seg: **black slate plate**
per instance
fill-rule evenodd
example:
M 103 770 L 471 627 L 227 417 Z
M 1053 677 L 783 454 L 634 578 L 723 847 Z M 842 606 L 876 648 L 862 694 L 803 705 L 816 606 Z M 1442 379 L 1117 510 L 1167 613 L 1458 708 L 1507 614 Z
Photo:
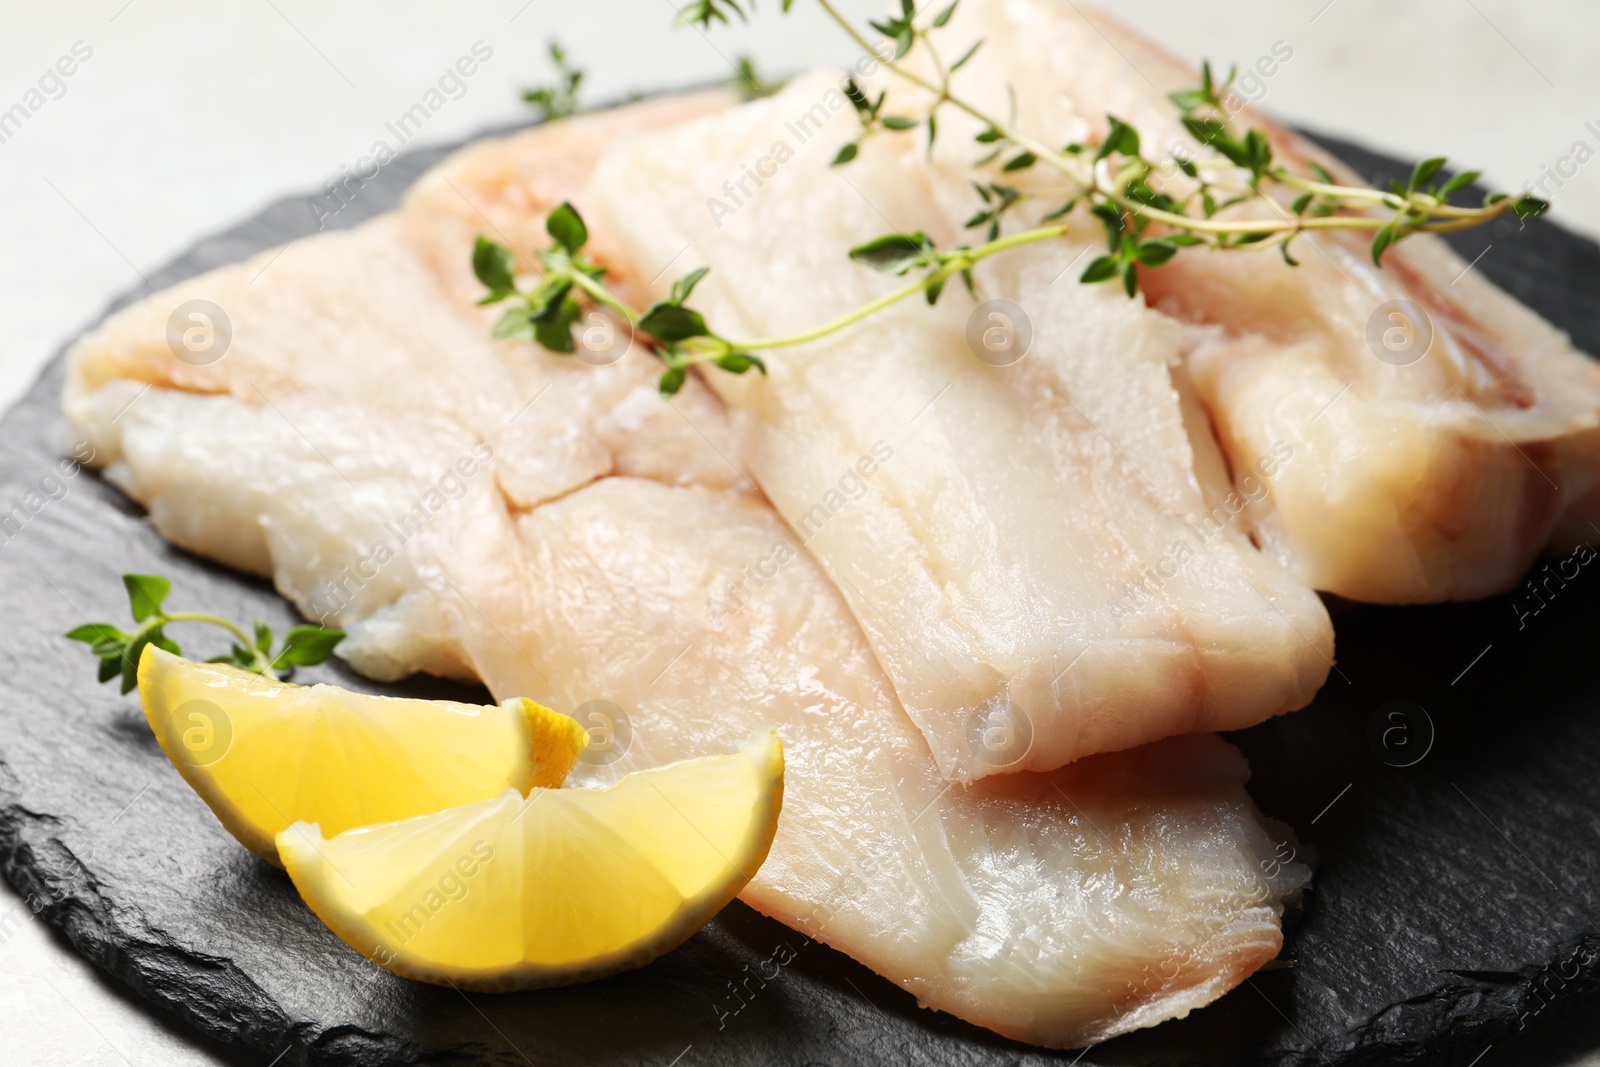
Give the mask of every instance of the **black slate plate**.
M 1600 1043 L 1593 1015 L 1600 984 L 1600 939 L 1590 887 L 1600 880 L 1600 681 L 1591 667 L 1600 579 L 1592 565 L 1544 595 L 1548 606 L 1519 622 L 1509 600 L 1423 609 L 1356 609 L 1338 618 L 1339 672 L 1310 709 L 1236 735 L 1255 767 L 1254 793 L 1265 810 L 1290 822 L 1322 855 L 1316 887 L 1284 953 L 1295 966 L 1262 973 L 1209 1009 L 1077 1056 L 1026 1048 L 932 1011 L 852 961 L 736 904 L 686 945 L 645 969 L 584 987 L 504 996 L 477 996 L 406 982 L 370 966 L 340 943 L 301 905 L 287 879 L 238 848 L 166 762 L 132 700 L 94 683 L 90 656 L 58 635 L 88 618 L 122 618 L 121 572 L 171 575 L 183 604 L 285 626 L 292 613 L 270 589 L 167 548 L 125 499 L 88 472 L 50 483 L 66 434 L 56 400 L 63 372 L 59 359 L 0 425 L 0 509 L 42 504 L 18 530 L 0 530 L 0 852 L 8 880 L 82 953 L 153 1003 L 239 1050 L 240 1062 L 291 1064 L 843 1064 L 847 1063 L 1123 1065 L 1525 1063 L 1565 1044 Z M 1459 237 L 1461 251 L 1488 275 L 1569 331 L 1584 350 L 1600 353 L 1600 248 L 1544 222 L 1506 222 Z M 184 256 L 151 280 L 156 288 L 313 230 L 306 202 L 288 199 Z M 346 226 L 386 208 L 442 150 L 411 154 L 386 168 L 335 221 Z M 797 958 L 735 1014 L 731 985 L 783 943 Z M 1412 711 L 1408 747 L 1374 744 L 1396 699 L 1424 708 L 1433 729 Z M 1375 180 L 1410 168 L 1339 143 L 1330 146 Z M 370 691 L 378 688 L 332 664 L 309 675 Z M 451 687 L 418 680 L 403 691 L 440 694 Z

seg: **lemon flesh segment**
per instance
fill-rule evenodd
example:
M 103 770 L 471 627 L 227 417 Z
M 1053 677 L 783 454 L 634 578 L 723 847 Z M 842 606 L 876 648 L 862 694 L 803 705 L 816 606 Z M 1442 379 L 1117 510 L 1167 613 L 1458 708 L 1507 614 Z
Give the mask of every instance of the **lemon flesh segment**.
M 256 855 L 281 866 L 274 837 L 295 821 L 317 822 L 333 835 L 358 826 L 409 818 L 496 796 L 510 788 L 519 792 L 561 784 L 589 740 L 578 722 L 524 698 L 493 706 L 369 696 L 326 685 L 302 686 L 273 680 L 225 665 L 197 663 L 146 646 L 139 665 L 139 694 L 150 727 L 172 763 L 233 835 Z
M 695 759 L 628 775 L 607 789 L 536 789 L 525 798 L 513 792 L 439 813 L 325 837 L 319 827 L 302 823 L 285 830 L 277 839 L 284 866 L 307 904 L 343 940 L 374 962 L 408 978 L 488 992 L 583 982 L 647 963 L 687 939 L 739 893 L 765 860 L 776 829 L 783 796 L 782 744 L 771 731 L 754 736 L 735 754 Z

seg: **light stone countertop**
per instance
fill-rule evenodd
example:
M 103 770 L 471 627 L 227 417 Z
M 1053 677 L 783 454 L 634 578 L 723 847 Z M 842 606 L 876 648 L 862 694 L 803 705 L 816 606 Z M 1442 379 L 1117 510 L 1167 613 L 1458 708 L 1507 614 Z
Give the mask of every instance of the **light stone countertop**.
M 108 302 L 203 236 L 226 228 L 285 194 L 312 191 L 371 149 L 389 119 L 411 106 L 445 69 L 480 40 L 494 51 L 460 96 L 432 117 L 421 139 L 439 144 L 524 117 L 520 89 L 549 76 L 544 41 L 557 36 L 587 73 L 586 100 L 617 100 L 632 90 L 703 83 L 728 76 L 730 57 L 752 53 L 765 73 L 851 59 L 850 45 L 803 0 L 786 19 L 766 0 L 749 28 L 673 31 L 671 0 L 499 0 L 448 4 L 359 0 L 328 6 L 308 0 L 86 0 L 52 4 L 0 3 L 0 112 L 17 102 L 64 56 L 75 71 L 0 149 L 0 408 L 14 402 L 57 348 L 95 320 Z M 1543 185 L 1567 225 L 1600 235 L 1600 23 L 1595 0 L 1125 0 L 1111 7 L 1186 58 L 1249 63 L 1281 41 L 1293 54 L 1267 83 L 1260 105 L 1289 121 L 1408 157 L 1445 153 L 1506 189 Z M 0 882 L 0 1059 L 11 1065 L 190 1065 L 250 1062 L 202 1045 L 76 956 Z M 1539 1063 L 1600 1067 L 1600 1054 L 1543 1051 Z M 880 5 L 854 0 L 844 8 L 865 16 Z

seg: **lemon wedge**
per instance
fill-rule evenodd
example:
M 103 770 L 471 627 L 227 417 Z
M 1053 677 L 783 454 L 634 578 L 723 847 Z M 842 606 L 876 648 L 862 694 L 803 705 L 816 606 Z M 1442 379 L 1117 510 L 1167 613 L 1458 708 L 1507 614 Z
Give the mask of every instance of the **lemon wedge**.
M 273 680 L 229 666 L 191 662 L 150 645 L 145 648 L 138 667 L 138 689 L 148 723 L 169 759 L 232 834 L 250 850 L 275 865 L 281 865 L 274 837 L 297 820 L 317 822 L 333 834 L 360 826 L 409 818 L 514 791 L 561 784 L 589 741 L 578 722 L 524 698 L 493 706 L 369 696 L 326 685 L 301 686 Z
M 399 822 L 356 829 L 329 838 L 316 826 L 298 822 L 276 838 L 284 866 L 307 904 L 337 935 L 376 964 L 409 978 L 488 992 L 581 982 L 645 964 L 687 939 L 739 893 L 767 856 L 777 825 L 783 792 L 783 750 L 775 732 L 756 735 L 735 754 L 695 759 L 630 774 L 608 788 L 535 789 L 525 798 L 510 789 L 493 799 Z

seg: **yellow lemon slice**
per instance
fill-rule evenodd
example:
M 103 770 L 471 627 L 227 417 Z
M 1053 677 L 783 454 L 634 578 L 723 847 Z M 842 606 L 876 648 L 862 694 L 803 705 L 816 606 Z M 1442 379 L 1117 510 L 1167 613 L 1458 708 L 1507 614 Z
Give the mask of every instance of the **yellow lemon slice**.
M 782 800 L 784 752 L 774 732 L 752 737 L 736 754 L 695 759 L 628 775 L 608 788 L 535 789 L 525 798 L 510 790 L 495 798 L 408 820 L 352 830 L 327 839 L 317 825 L 295 824 L 276 838 L 284 866 L 306 903 L 335 933 L 370 960 L 408 978 L 488 992 L 581 982 L 645 964 L 684 941 L 737 895 L 765 860 L 775 833 Z
M 273 680 L 229 666 L 188 661 L 153 646 L 145 647 L 138 669 L 139 694 L 148 722 L 169 759 L 232 834 L 252 852 L 280 866 L 275 835 L 298 820 L 313 821 L 335 833 L 360 826 L 403 819 L 497 796 L 509 788 L 518 791 L 561 784 L 589 740 L 578 722 L 524 698 L 493 706 L 369 696 L 326 685 L 301 686 Z

